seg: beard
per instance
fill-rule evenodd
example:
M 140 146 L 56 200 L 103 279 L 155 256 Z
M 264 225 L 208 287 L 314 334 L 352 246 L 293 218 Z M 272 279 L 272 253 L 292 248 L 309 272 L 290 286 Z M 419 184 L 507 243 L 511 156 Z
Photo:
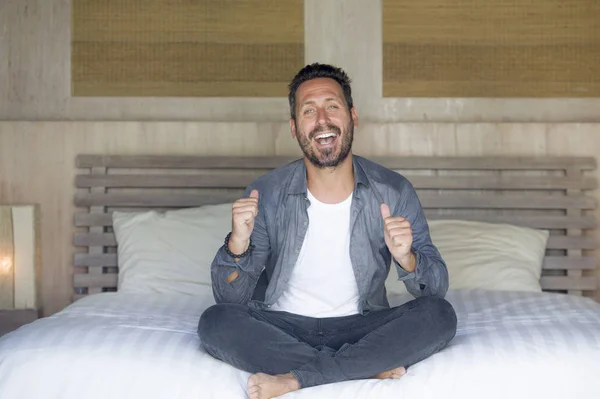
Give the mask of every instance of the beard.
M 336 168 L 340 163 L 346 159 L 350 152 L 353 141 L 354 125 L 351 117 L 346 127 L 346 134 L 342 136 L 339 128 L 331 124 L 321 125 L 317 126 L 308 136 L 298 130 L 298 126 L 296 123 L 297 139 L 301 149 L 305 156 L 312 164 L 318 168 Z M 337 140 L 341 140 L 340 145 L 333 148 L 328 148 L 321 150 L 317 150 L 310 144 L 315 136 L 326 131 L 331 131 L 338 135 Z

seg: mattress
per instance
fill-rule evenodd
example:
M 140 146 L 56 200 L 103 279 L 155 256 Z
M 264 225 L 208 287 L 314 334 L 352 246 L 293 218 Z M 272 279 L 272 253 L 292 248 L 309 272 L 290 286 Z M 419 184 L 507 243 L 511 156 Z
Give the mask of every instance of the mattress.
M 214 303 L 209 287 L 197 297 L 161 294 L 145 295 L 121 293 L 102 293 L 81 299 L 55 315 L 32 323 L 0 339 L 0 399 L 55 399 L 220 398 L 245 398 L 248 374 L 212 358 L 202 350 L 196 332 L 198 319 L 203 310 Z M 407 375 L 399 380 L 367 380 L 349 381 L 309 388 L 284 395 L 285 399 L 330 398 L 411 398 L 512 398 L 600 398 L 600 305 L 587 298 L 548 293 L 493 292 L 480 291 L 449 291 L 447 298 L 457 310 L 458 328 L 455 339 L 442 351 L 409 368 Z M 392 296 L 389 301 L 395 306 L 410 299 L 404 296 Z

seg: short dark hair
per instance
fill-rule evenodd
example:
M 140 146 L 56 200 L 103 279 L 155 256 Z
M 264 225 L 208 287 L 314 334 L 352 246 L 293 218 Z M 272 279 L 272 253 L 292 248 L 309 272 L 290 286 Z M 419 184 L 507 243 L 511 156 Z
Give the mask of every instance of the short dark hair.
M 330 78 L 336 81 L 341 86 L 349 111 L 353 106 L 353 102 L 351 92 L 351 80 L 347 74 L 340 68 L 331 65 L 318 63 L 313 63 L 304 67 L 298 72 L 289 85 L 289 93 L 288 97 L 290 108 L 290 114 L 292 119 L 296 120 L 296 112 L 295 108 L 296 102 L 296 93 L 299 86 L 303 83 L 310 80 L 318 78 Z

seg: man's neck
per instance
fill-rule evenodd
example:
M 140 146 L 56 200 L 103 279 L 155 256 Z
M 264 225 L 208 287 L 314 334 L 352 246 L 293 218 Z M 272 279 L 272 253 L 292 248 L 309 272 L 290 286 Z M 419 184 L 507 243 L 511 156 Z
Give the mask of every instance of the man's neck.
M 311 191 L 312 195 L 320 201 L 326 203 L 339 203 L 346 199 L 354 191 L 354 175 L 352 157 L 351 152 L 336 168 L 318 168 L 305 158 L 305 162 L 307 171 L 307 188 Z

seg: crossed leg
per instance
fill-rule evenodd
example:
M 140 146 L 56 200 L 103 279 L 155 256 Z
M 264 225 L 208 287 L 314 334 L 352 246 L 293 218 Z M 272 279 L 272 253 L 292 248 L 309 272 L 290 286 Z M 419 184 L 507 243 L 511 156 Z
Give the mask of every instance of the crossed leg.
M 198 331 L 202 344 L 208 353 L 240 369 L 253 373 L 248 382 L 248 389 L 251 399 L 259 399 L 275 397 L 296 389 L 340 381 L 369 378 L 399 378 L 406 372 L 406 368 L 430 356 L 448 344 L 456 333 L 456 316 L 450 304 L 445 300 L 433 297 L 423 297 L 394 308 L 348 317 L 327 319 L 326 324 L 338 328 L 323 347 L 313 345 L 304 337 L 306 331 L 295 323 L 303 317 L 295 315 L 292 321 L 285 312 L 256 311 L 244 305 L 232 304 L 219 304 L 207 309 L 200 319 Z

